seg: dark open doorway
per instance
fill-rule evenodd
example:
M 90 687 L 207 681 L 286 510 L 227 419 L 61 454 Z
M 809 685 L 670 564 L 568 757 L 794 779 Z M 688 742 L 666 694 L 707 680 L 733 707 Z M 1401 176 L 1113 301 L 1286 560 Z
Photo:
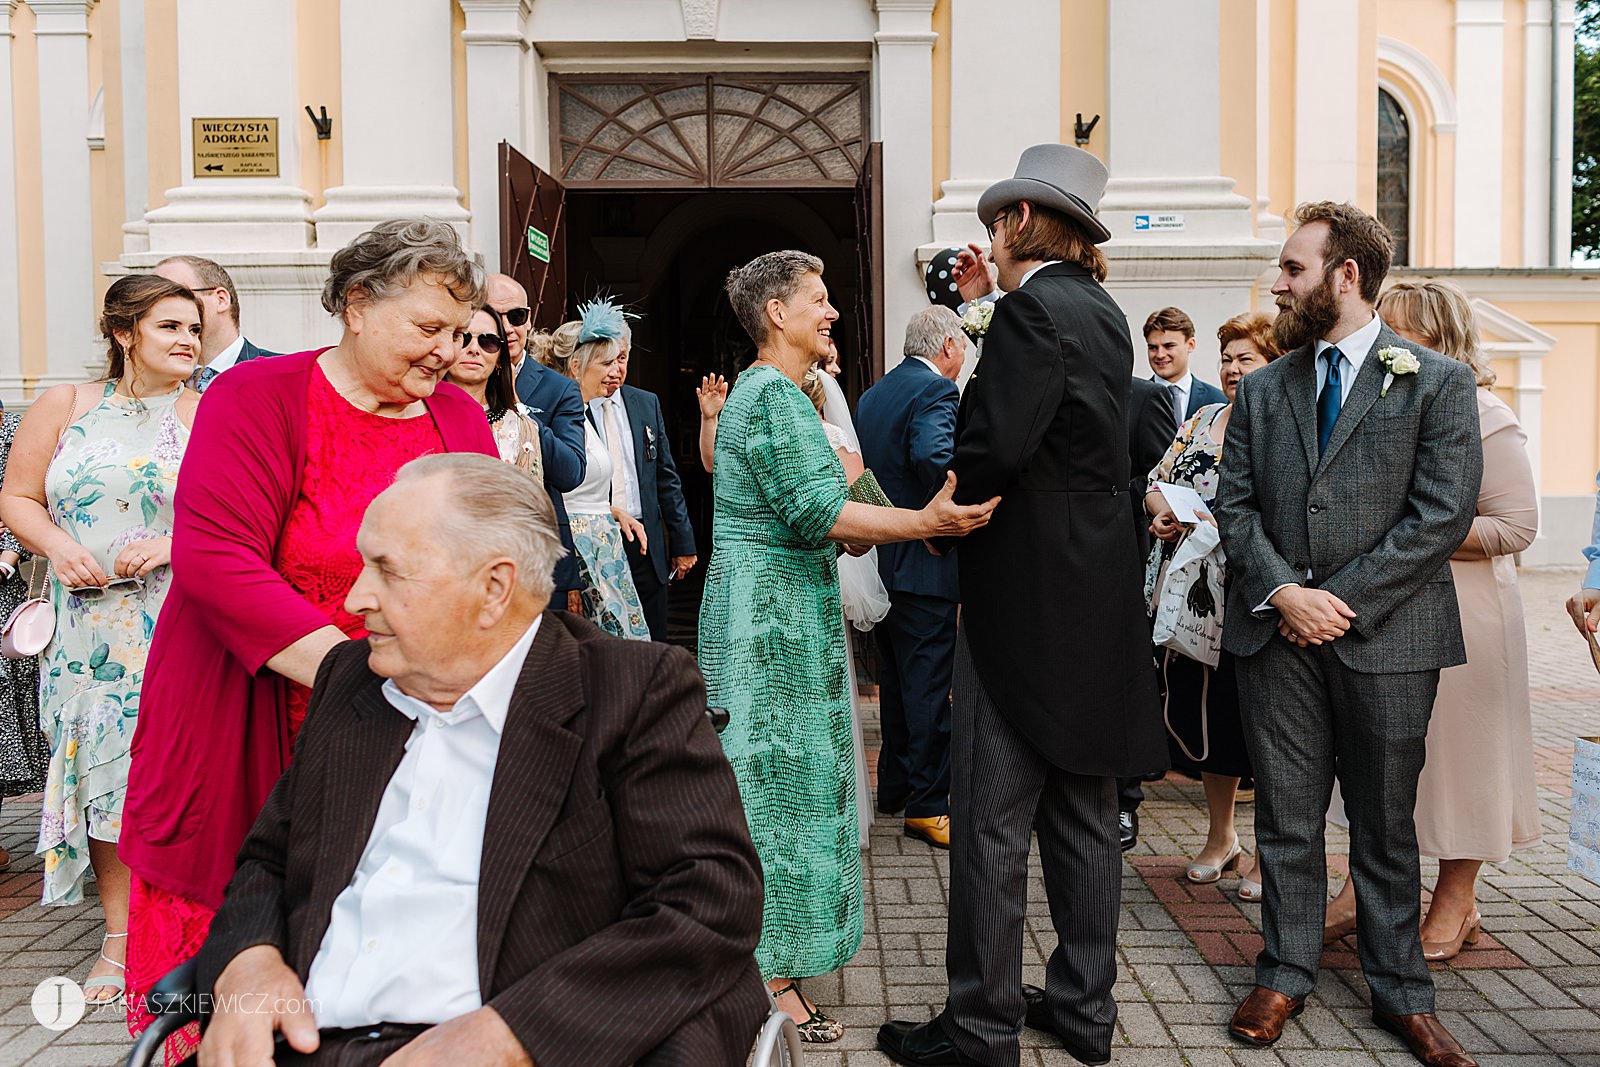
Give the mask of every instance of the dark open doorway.
M 870 361 L 849 322 L 859 291 L 855 196 L 850 188 L 807 191 L 729 190 L 660 192 L 570 190 L 565 196 L 567 310 L 599 293 L 613 294 L 641 316 L 633 322 L 634 348 L 628 383 L 656 394 L 661 400 L 703 561 L 710 553 L 711 481 L 700 465 L 697 445 L 700 419 L 695 390 L 705 373 L 720 373 L 732 380 L 754 355 L 754 347 L 734 316 L 722 289 L 728 271 L 760 254 L 782 248 L 796 248 L 818 256 L 826 263 L 825 280 L 843 319 L 835 334 L 845 368 L 847 392 L 854 396 L 870 378 Z M 698 602 L 697 589 L 686 587 L 673 601 L 689 607 Z M 700 567 L 689 584 L 698 587 Z

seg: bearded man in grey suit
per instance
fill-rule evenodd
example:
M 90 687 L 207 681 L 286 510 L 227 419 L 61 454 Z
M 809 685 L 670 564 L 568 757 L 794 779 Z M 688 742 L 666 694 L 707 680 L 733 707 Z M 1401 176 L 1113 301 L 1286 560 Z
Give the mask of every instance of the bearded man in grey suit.
M 1376 219 L 1345 203 L 1302 204 L 1280 257 L 1275 334 L 1288 355 L 1242 382 L 1235 401 L 1216 509 L 1230 574 L 1223 646 L 1238 659 L 1241 708 L 1257 784 L 1257 836 L 1264 888 L 1263 949 L 1256 963 L 1256 987 L 1234 1013 L 1229 1032 L 1248 1045 L 1271 1045 L 1313 988 L 1323 945 L 1320 922 L 1325 898 L 1324 818 L 1337 772 L 1351 821 L 1351 873 L 1359 899 L 1358 946 L 1377 1025 L 1401 1038 L 1419 1060 L 1434 1067 L 1470 1067 L 1474 1062 L 1434 1016 L 1435 991 L 1419 945 L 1420 866 L 1412 811 L 1440 669 L 1466 662 L 1448 559 L 1467 533 L 1474 513 L 1483 468 L 1473 376 L 1466 365 L 1404 341 L 1378 319 L 1373 308 L 1393 254 L 1393 239 Z

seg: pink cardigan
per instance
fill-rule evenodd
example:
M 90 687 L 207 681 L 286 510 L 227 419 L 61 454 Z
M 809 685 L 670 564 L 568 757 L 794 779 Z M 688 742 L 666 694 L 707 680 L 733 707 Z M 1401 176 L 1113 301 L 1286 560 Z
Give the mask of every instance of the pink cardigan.
M 275 569 L 278 539 L 298 496 L 305 461 L 308 386 L 320 350 L 251 361 L 234 367 L 211 383 L 197 414 L 176 489 L 172 586 L 159 616 L 143 681 L 118 854 L 145 882 L 217 909 L 234 868 L 236 853 L 289 760 L 286 682 L 263 665 L 274 655 L 331 621 L 296 592 Z M 498 454 L 482 409 L 457 387 L 442 383 L 426 405 L 448 450 Z

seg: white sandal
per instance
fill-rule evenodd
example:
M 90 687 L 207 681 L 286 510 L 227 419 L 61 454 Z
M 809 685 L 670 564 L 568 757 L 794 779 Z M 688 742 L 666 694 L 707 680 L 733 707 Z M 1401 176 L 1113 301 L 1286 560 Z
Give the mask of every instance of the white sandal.
M 115 990 L 115 995 L 104 999 L 86 998 L 87 1003 L 98 1005 L 114 1004 L 124 996 L 126 991 L 125 964 L 109 958 L 102 950 L 99 959 L 111 964 L 122 973 L 89 977 L 80 986 L 86 992 L 92 988 L 108 987 Z M 116 934 L 103 934 L 102 949 L 106 940 L 128 937 L 127 931 Z

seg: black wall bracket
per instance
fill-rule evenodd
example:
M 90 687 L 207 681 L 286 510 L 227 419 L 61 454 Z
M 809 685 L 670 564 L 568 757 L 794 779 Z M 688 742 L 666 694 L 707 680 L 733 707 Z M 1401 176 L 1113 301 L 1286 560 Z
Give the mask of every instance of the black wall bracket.
M 1075 117 L 1074 130 L 1074 136 L 1075 144 L 1079 146 L 1085 146 L 1089 143 L 1092 132 L 1102 116 L 1096 114 L 1086 124 L 1083 119 L 1082 113 L 1077 113 Z
M 306 105 L 305 111 L 315 127 L 318 140 L 330 140 L 332 135 L 332 119 L 328 114 L 325 106 L 319 108 L 320 115 L 312 110 L 311 105 Z

